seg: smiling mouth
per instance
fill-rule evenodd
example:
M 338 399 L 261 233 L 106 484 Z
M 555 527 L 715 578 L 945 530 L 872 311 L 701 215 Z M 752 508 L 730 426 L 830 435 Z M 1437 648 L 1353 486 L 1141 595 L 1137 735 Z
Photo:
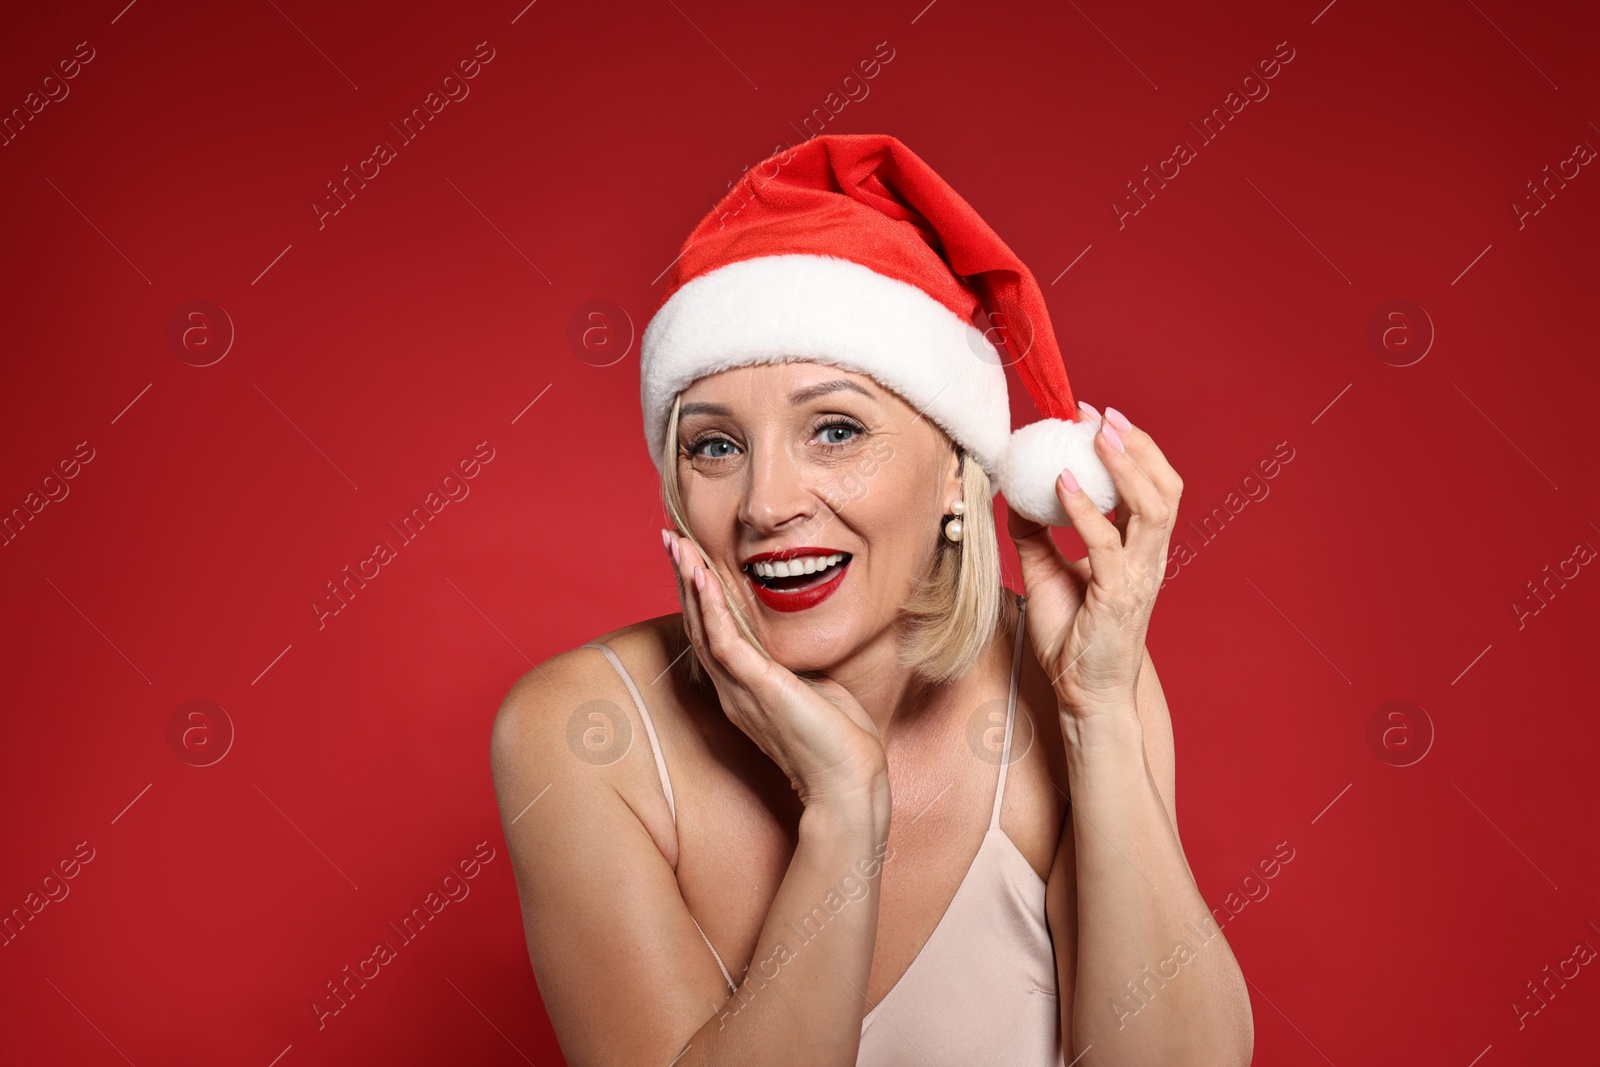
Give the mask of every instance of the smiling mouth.
M 848 553 L 836 553 L 837 560 L 829 565 L 810 573 L 784 576 L 766 576 L 758 573 L 755 564 L 746 564 L 743 568 L 750 578 L 764 588 L 781 593 L 795 593 L 821 585 L 833 579 L 850 563 L 852 556 Z

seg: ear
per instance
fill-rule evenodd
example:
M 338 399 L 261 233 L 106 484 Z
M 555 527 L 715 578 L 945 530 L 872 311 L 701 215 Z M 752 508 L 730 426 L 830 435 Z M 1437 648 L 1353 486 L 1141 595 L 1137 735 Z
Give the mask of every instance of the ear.
M 955 500 L 962 499 L 964 463 L 973 461 L 958 446 L 953 448 L 946 464 L 946 474 L 940 499 L 942 507 L 946 507 Z

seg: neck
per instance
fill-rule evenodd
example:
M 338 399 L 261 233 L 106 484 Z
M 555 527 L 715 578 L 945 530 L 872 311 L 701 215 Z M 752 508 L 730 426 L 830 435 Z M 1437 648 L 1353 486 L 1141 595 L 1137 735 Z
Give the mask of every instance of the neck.
M 820 673 L 843 687 L 853 696 L 877 728 L 880 739 L 887 742 L 892 728 L 898 723 L 916 718 L 919 713 L 926 713 L 951 683 L 934 684 L 925 681 L 897 662 L 897 653 L 902 637 L 898 629 L 890 627 L 881 632 L 875 639 Z
M 1010 649 L 1010 629 L 1016 622 L 1016 610 L 1003 610 L 997 626 L 996 640 L 966 675 L 943 682 L 928 682 L 897 662 L 897 651 L 904 637 L 898 625 L 887 627 L 872 640 L 841 661 L 819 673 L 844 687 L 857 701 L 877 728 L 880 738 L 887 744 L 894 729 L 912 726 L 921 721 L 939 717 L 941 710 L 960 700 L 974 682 L 981 683 L 988 673 L 983 669 L 990 656 L 997 657 Z M 1010 658 L 1005 658 L 1006 671 L 1009 678 Z

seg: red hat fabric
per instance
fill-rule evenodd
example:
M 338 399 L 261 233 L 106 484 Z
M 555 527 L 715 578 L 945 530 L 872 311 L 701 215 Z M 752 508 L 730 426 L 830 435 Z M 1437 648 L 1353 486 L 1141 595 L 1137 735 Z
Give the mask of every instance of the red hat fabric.
M 667 290 L 644 335 L 641 352 L 641 396 L 652 459 L 659 465 L 672 398 L 698 377 L 740 365 L 798 360 L 824 362 L 869 375 L 910 402 L 976 459 L 1018 512 L 1051 525 L 1071 524 L 1055 497 L 1054 478 L 1069 467 L 1103 512 L 1115 506 L 1115 489 L 1093 450 L 1093 431 L 1076 406 L 1041 289 L 1026 266 L 958 193 L 907 147 L 888 135 L 823 135 L 781 152 L 751 169 L 692 232 L 668 273 Z M 1003 366 L 1011 361 L 1044 419 L 1012 434 Z

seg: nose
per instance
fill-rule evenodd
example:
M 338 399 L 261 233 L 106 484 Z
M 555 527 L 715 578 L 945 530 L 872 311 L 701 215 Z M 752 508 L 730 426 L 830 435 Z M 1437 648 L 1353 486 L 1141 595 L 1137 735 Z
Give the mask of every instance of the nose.
M 793 527 L 806 525 L 817 517 L 818 499 L 806 486 L 802 467 L 786 448 L 756 448 L 746 468 L 747 479 L 739 514 L 742 523 L 759 534 L 766 535 L 781 533 Z

